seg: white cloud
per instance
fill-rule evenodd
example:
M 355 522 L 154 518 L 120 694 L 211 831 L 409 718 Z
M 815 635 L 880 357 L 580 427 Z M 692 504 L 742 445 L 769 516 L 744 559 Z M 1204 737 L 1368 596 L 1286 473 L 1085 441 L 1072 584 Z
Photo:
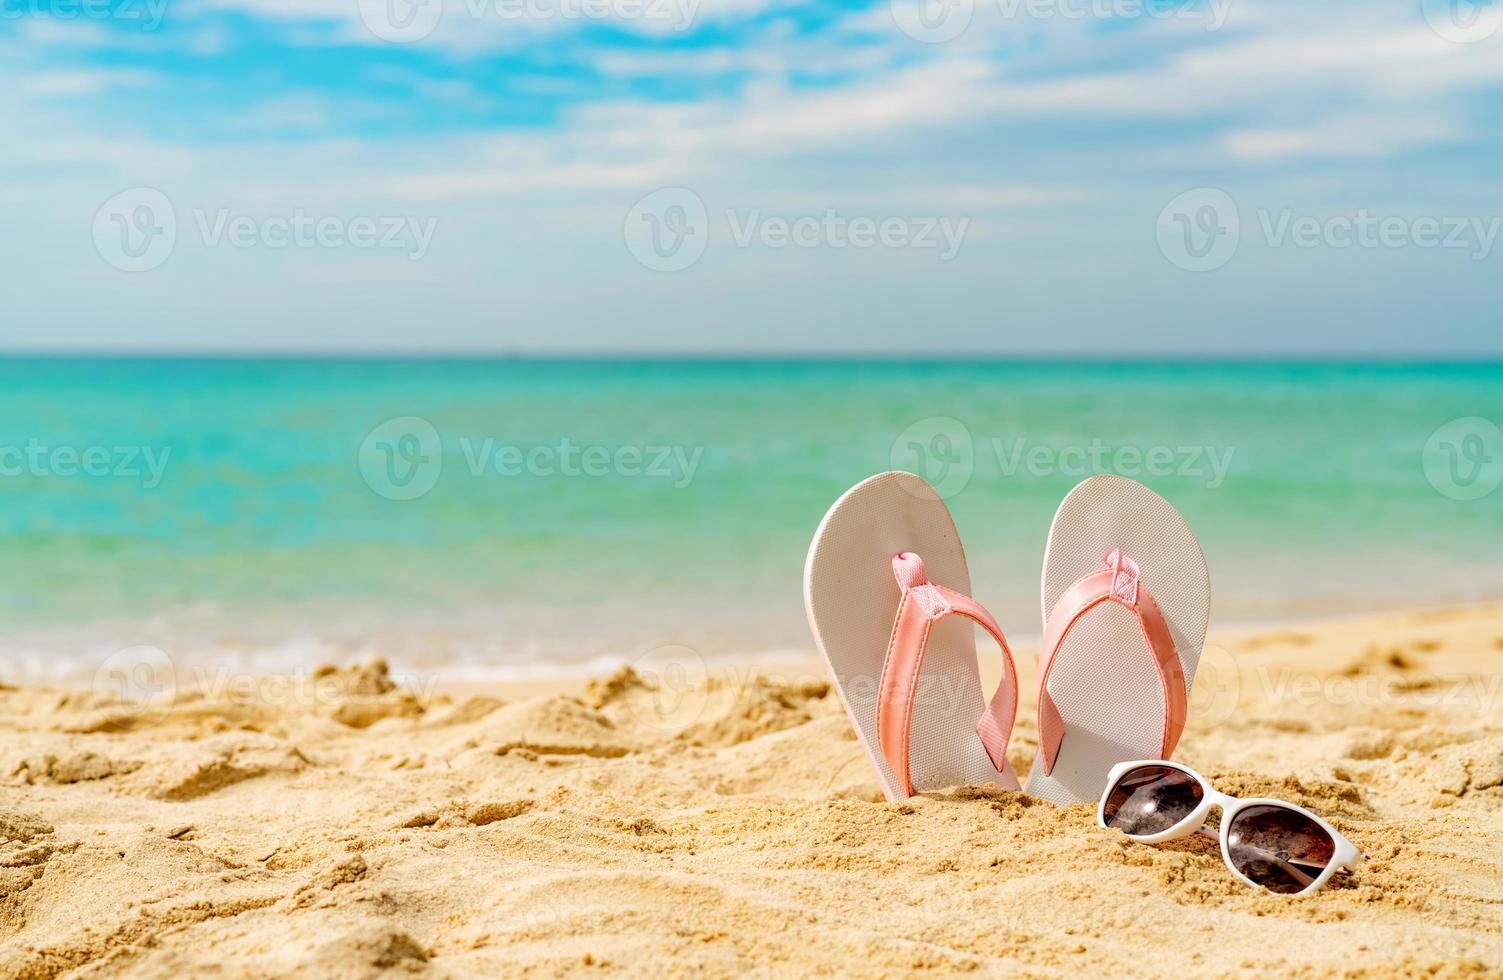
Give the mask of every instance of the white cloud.
M 1306 127 L 1233 130 L 1222 140 L 1226 151 L 1234 157 L 1256 162 L 1285 161 L 1310 158 L 1378 158 L 1418 146 L 1457 139 L 1464 129 L 1445 111 L 1403 115 L 1392 113 L 1329 117 Z
M 43 98 L 77 97 L 92 96 L 109 89 L 147 87 L 157 79 L 151 72 L 128 69 L 75 69 L 31 72 L 20 76 L 12 93 Z

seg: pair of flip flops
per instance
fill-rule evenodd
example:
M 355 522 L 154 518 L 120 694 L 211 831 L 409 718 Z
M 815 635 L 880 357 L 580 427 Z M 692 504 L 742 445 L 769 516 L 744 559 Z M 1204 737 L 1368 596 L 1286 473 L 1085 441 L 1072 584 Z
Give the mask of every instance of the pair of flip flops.
M 1005 636 L 993 617 L 974 598 L 962 544 L 944 502 L 924 480 L 908 472 L 887 472 L 852 487 L 831 507 L 815 534 L 805 567 L 805 601 L 813 634 L 852 722 L 889 800 L 950 786 L 992 783 L 1004 789 L 1021 788 L 1006 754 L 1018 702 L 1018 681 Z M 1208 623 L 1210 588 L 1204 554 L 1182 517 L 1161 497 L 1132 480 L 1110 475 L 1089 478 L 1069 493 L 1055 515 L 1045 556 L 1042 583 L 1043 639 L 1039 660 L 1039 746 L 1024 791 L 1059 804 L 1097 801 L 1113 764 L 1126 760 L 1170 757 L 1185 723 L 1186 705 Z M 990 701 L 982 693 L 974 628 L 992 635 L 1002 662 L 1002 679 Z

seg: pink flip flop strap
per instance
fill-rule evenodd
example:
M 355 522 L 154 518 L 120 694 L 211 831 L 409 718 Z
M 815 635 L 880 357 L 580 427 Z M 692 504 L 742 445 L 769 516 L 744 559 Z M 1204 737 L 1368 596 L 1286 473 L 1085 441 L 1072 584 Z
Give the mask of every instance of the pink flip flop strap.
M 1012 656 L 1000 627 L 986 609 L 969 597 L 928 581 L 922 560 L 916 554 L 904 552 L 894 557 L 892 566 L 902 593 L 883 669 L 877 705 L 877 731 L 879 746 L 893 774 L 901 781 L 905 797 L 913 794 L 909 764 L 910 728 L 919 675 L 933 624 L 951 615 L 965 617 L 988 632 L 1000 646 L 1005 670 L 995 694 L 980 716 L 976 730 L 995 769 L 1000 773 L 1006 765 L 1006 748 L 1014 722 L 1017 703 L 1017 679 Z
M 1050 670 L 1066 634 L 1087 612 L 1104 602 L 1114 602 L 1132 612 L 1138 619 L 1145 644 L 1153 655 L 1160 680 L 1165 708 L 1160 758 L 1169 759 L 1184 728 L 1187 709 L 1187 695 L 1182 665 L 1163 614 L 1146 586 L 1139 579 L 1138 565 L 1115 549 L 1104 557 L 1106 568 L 1077 580 L 1057 601 L 1046 624 L 1041 649 L 1038 712 L 1039 741 L 1046 775 L 1052 773 L 1064 734 L 1064 722 L 1046 687 Z

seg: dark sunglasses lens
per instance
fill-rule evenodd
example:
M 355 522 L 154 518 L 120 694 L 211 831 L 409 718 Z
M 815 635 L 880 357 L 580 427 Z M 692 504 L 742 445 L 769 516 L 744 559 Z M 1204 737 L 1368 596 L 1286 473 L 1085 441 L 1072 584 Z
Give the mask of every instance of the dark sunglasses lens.
M 1269 805 L 1254 805 L 1237 812 L 1228 829 L 1228 849 L 1233 866 L 1250 880 L 1276 893 L 1293 894 L 1306 890 L 1331 862 L 1335 851 L 1335 841 L 1320 825 L 1306 815 L 1284 807 Z
M 1164 832 L 1189 817 L 1202 801 L 1204 794 L 1199 781 L 1183 771 L 1165 766 L 1142 766 L 1128 771 L 1112 786 L 1102 809 L 1102 818 L 1106 825 L 1133 836 L 1150 836 Z

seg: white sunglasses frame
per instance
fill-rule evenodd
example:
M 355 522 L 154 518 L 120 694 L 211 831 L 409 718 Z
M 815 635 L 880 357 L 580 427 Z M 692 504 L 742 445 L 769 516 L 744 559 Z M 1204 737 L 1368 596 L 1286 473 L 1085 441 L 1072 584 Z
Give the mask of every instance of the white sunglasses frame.
M 1204 776 L 1186 766 L 1171 761 L 1151 759 L 1120 762 L 1111 768 L 1097 809 L 1098 826 L 1111 830 L 1105 819 L 1105 807 L 1111 792 L 1123 775 L 1136 768 L 1152 766 L 1174 769 L 1194 778 L 1202 788 L 1204 798 L 1192 813 L 1166 830 L 1153 835 L 1134 835 L 1119 831 L 1134 842 L 1151 844 L 1187 838 L 1201 832 L 1213 808 L 1219 808 L 1222 812 L 1218 837 L 1224 864 L 1244 883 L 1258 890 L 1290 897 L 1309 895 L 1323 888 L 1330 878 L 1340 870 L 1353 868 L 1363 859 L 1360 851 L 1327 821 L 1311 811 L 1287 801 L 1271 798 L 1238 798 L 1218 792 Z M 1233 863 L 1229 849 L 1229 830 L 1236 815 L 1244 809 L 1258 805 L 1272 805 L 1291 810 L 1309 818 L 1330 835 L 1335 845 L 1332 860 L 1314 881 L 1299 892 L 1289 893 L 1273 892 L 1244 875 Z

